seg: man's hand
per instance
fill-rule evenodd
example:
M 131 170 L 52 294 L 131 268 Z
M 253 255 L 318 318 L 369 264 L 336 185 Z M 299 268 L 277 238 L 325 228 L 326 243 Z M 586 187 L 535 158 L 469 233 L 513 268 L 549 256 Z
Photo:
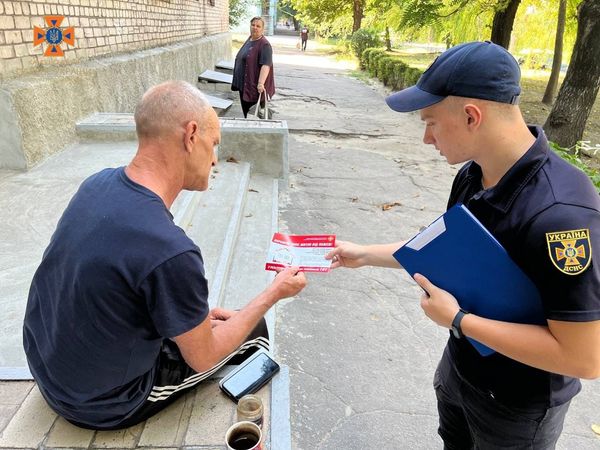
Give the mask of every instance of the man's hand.
M 332 260 L 331 269 L 335 269 L 339 267 L 356 268 L 361 267 L 367 264 L 366 258 L 368 253 L 365 246 L 360 245 L 345 241 L 338 240 L 334 249 L 325 256 L 325 259 Z
M 303 272 L 299 272 L 298 267 L 291 267 L 279 271 L 271 285 L 267 288 L 275 297 L 278 300 L 285 298 L 291 297 L 297 294 L 306 286 L 307 280 Z
M 439 288 L 432 284 L 427 278 L 420 274 L 415 274 L 413 279 L 426 291 L 421 298 L 421 306 L 427 316 L 437 324 L 448 329 L 451 328 L 453 320 L 460 308 L 455 297 L 446 291 Z

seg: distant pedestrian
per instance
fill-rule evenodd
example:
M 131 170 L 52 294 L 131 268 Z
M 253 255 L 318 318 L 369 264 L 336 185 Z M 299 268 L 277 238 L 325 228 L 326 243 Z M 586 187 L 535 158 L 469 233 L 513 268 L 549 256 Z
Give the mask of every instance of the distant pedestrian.
M 301 47 L 302 51 L 305 51 L 306 49 L 307 42 L 308 40 L 309 30 L 305 25 L 301 30 Z

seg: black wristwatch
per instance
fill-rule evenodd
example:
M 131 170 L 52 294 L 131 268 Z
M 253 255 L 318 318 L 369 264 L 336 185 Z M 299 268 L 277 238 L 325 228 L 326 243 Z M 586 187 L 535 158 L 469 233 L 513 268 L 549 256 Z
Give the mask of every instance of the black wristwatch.
M 460 308 L 453 320 L 452 323 L 451 329 L 454 336 L 458 339 L 459 339 L 465 336 L 464 335 L 461 328 L 461 322 L 463 318 L 466 314 L 470 313 L 464 310 L 465 309 Z

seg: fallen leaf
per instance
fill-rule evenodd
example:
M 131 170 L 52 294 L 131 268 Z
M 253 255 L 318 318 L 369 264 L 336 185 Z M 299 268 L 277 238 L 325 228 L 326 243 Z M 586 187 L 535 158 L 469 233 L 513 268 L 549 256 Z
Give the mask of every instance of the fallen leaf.
M 257 193 L 260 192 L 254 189 L 250 188 L 249 190 L 248 188 L 248 192 L 253 192 Z
M 598 424 L 592 424 L 591 427 L 594 433 L 600 435 L 600 425 Z
M 385 211 L 386 211 L 396 206 L 402 206 L 402 204 L 398 202 L 392 202 L 388 203 L 385 203 L 381 205 L 382 210 Z
M 253 217 L 253 215 L 254 214 L 250 213 L 244 216 L 247 218 Z
M 353 197 L 351 198 L 350 199 L 351 202 L 356 202 L 358 201 L 358 197 Z
M 231 156 L 226 159 L 226 162 L 235 163 L 239 163 L 239 161 L 235 158 L 232 156 Z

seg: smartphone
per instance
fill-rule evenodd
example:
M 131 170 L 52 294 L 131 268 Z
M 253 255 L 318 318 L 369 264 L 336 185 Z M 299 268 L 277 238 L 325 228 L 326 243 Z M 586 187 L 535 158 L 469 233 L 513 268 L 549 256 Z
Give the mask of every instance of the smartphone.
M 270 357 L 266 352 L 258 351 L 241 364 L 220 381 L 219 385 L 222 391 L 236 403 L 245 395 L 254 393 L 267 383 L 280 369 L 279 364 Z

